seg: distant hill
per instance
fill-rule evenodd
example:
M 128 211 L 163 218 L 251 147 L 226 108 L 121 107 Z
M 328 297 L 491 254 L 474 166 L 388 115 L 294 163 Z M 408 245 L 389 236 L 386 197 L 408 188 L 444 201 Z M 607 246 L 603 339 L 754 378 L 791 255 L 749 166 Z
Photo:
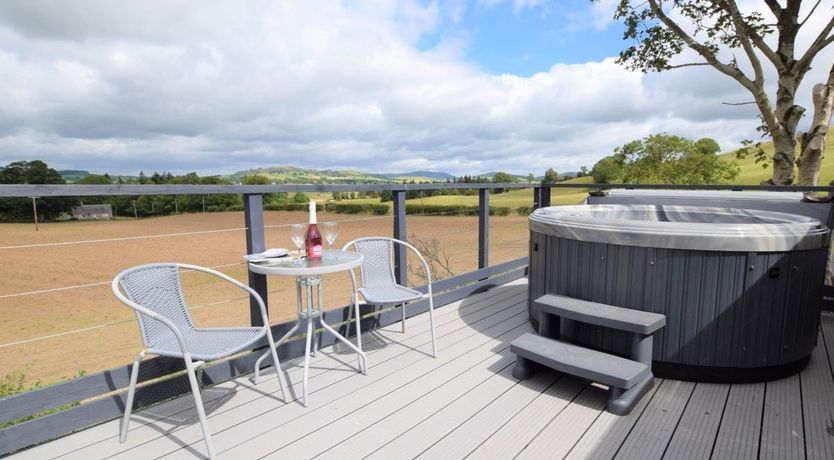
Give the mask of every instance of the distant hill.
M 73 183 L 77 182 L 90 175 L 95 174 L 85 170 L 58 170 L 57 172 L 69 183 Z M 121 178 L 121 179 L 126 181 L 133 180 L 137 180 L 139 176 L 122 175 L 118 175 L 110 174 L 111 180 L 116 181 Z M 105 174 L 103 173 L 94 173 L 97 174 Z
M 480 177 L 487 178 L 492 180 L 497 172 L 498 171 L 490 171 L 492 172 L 481 173 L 483 174 L 472 175 L 472 177 Z M 527 182 L 528 180 L 527 175 L 521 176 L 523 175 L 516 175 L 510 174 L 515 180 L 517 182 Z M 535 179 L 537 180 L 541 180 L 541 176 Z
M 392 179 L 400 179 L 411 180 L 411 178 L 425 178 L 444 181 L 448 179 L 455 179 L 454 175 L 445 172 L 425 171 L 413 171 L 409 172 L 392 174 L 382 174 L 382 176 Z
M 420 171 L 392 174 L 377 174 L 354 170 L 326 170 L 307 169 L 291 166 L 275 166 L 235 172 L 227 177 L 234 182 L 242 182 L 244 175 L 262 175 L 277 183 L 284 183 L 305 184 L 312 183 L 329 184 L 352 183 L 384 183 L 414 181 L 421 182 L 430 182 L 445 181 L 455 176 L 444 172 Z
M 83 170 L 58 170 L 57 172 L 68 182 L 73 182 L 81 179 L 91 174 L 89 171 Z

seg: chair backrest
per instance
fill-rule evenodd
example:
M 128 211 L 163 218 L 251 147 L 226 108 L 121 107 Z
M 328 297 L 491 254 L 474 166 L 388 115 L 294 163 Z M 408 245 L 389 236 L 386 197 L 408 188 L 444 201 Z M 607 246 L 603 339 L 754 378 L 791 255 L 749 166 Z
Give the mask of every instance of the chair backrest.
M 136 303 L 171 321 L 182 332 L 194 329 L 194 325 L 188 310 L 181 287 L 178 266 L 174 264 L 153 264 L 134 267 L 122 272 L 117 276 L 119 283 L 127 298 Z M 135 310 L 138 319 L 143 340 L 146 346 L 151 347 L 163 343 L 176 342 L 176 338 L 172 331 L 164 324 Z
M 369 237 L 357 240 L 353 243 L 356 250 L 364 256 L 364 260 L 360 267 L 360 271 L 363 285 L 368 287 L 381 286 L 389 286 L 396 283 L 393 264 L 393 243 L 390 239 Z

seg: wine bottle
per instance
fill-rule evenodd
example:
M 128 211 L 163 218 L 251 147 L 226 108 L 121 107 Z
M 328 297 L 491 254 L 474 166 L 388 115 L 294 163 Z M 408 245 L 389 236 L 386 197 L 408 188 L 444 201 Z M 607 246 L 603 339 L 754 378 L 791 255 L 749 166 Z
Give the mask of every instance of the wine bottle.
M 310 201 L 309 206 L 309 221 L 305 237 L 306 256 L 308 260 L 320 260 L 322 256 L 322 237 L 317 225 L 316 210 L 316 205 L 315 201 Z

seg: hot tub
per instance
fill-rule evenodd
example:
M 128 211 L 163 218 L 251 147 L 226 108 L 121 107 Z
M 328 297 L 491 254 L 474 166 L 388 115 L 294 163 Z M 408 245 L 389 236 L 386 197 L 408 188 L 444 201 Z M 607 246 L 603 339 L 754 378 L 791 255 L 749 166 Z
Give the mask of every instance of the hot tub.
M 629 308 L 660 313 L 667 316 L 667 325 L 655 337 L 653 372 L 658 376 L 677 379 L 719 382 L 749 382 L 780 378 L 798 372 L 807 364 L 816 341 L 830 231 L 816 219 L 797 215 L 756 210 L 686 206 L 620 205 L 549 206 L 530 215 L 530 320 L 536 327 L 539 319 L 535 299 L 547 292 Z M 561 322 L 561 337 L 598 349 L 618 353 L 628 350 L 628 337 L 623 333 L 566 320 Z

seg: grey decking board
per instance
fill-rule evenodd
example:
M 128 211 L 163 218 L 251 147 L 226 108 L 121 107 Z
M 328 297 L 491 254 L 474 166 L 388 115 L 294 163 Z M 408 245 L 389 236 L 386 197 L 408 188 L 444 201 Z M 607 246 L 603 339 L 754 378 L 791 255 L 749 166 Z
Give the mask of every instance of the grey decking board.
M 468 460 L 488 460 L 498 458 L 513 458 L 554 418 L 558 416 L 579 394 L 588 385 L 587 381 L 570 376 L 564 376 L 500 428 L 468 456 Z
M 305 416 L 305 414 L 318 410 L 329 402 L 335 401 L 400 370 L 405 367 L 430 358 L 416 351 L 409 350 L 400 354 L 398 358 L 371 365 L 375 371 L 366 376 L 350 372 L 350 377 L 322 391 L 320 396 L 314 396 L 311 401 L 317 401 L 307 410 L 296 403 L 285 405 L 267 413 L 257 406 L 252 406 L 228 413 L 211 423 L 216 449 L 235 446 L 255 435 L 265 433 L 272 429 L 275 424 L 281 425 Z M 481 329 L 503 324 L 508 318 L 519 315 L 521 302 L 515 306 L 515 311 L 502 310 L 468 326 L 444 332 L 444 328 L 438 328 L 439 337 L 438 344 L 440 348 L 456 344 L 463 346 L 468 342 L 476 343 L 483 338 L 483 333 L 476 332 L 473 328 Z M 202 436 L 198 426 L 188 426 L 178 434 L 178 439 L 170 439 L 170 436 L 157 438 L 143 447 L 160 455 L 180 451 L 183 443 L 199 445 L 202 441 Z
M 413 458 L 421 454 L 425 449 L 441 439 L 467 420 L 473 415 L 516 385 L 517 381 L 511 376 L 512 368 L 508 367 L 501 370 L 496 378 L 490 379 L 430 416 L 415 425 L 390 442 L 371 453 L 367 458 L 389 459 L 394 458 Z
M 800 380 L 798 374 L 787 378 L 766 383 L 764 410 L 759 453 L 759 459 L 797 459 L 804 458 L 804 440 Z
M 506 305 L 507 299 L 524 298 L 525 285 L 505 287 L 471 296 L 466 302 L 457 301 L 449 309 L 439 309 L 436 317 L 438 328 L 453 321 L 466 328 L 461 318 L 467 315 L 467 321 L 473 321 L 494 310 L 496 306 Z M 67 437 L 58 442 L 50 443 L 22 452 L 20 458 L 46 458 L 82 449 L 79 454 L 82 458 L 84 452 L 93 449 L 100 443 L 111 443 L 118 434 L 118 421 L 115 420 Z M 156 437 L 166 435 L 158 429 L 160 423 L 164 424 L 164 417 L 177 416 L 177 410 L 165 411 L 173 403 L 165 403 L 138 414 L 146 416 L 150 414 L 160 414 L 147 421 L 140 419 L 133 419 L 128 443 L 134 443 L 142 438 L 143 433 Z M 348 364 L 334 362 L 331 358 L 326 364 L 322 365 L 327 357 L 326 352 L 312 359 L 310 372 L 311 390 L 315 392 L 322 388 L 317 381 L 320 374 L 351 368 L 355 363 L 352 359 L 352 355 L 345 355 Z M 428 337 L 428 315 L 422 315 L 410 321 L 408 333 L 404 335 L 397 333 L 393 336 L 394 340 L 406 337 L 402 342 L 406 344 L 418 338 L 427 343 Z M 250 392 L 241 391 L 239 396 L 252 398 L 258 396 L 258 392 L 276 392 L 278 383 L 268 374 L 267 379 Z M 301 373 L 300 358 L 283 364 L 289 375 L 291 381 L 299 380 Z M 378 363 L 386 354 L 391 355 L 391 346 L 383 349 L 367 349 L 370 361 Z M 186 410 L 191 410 L 191 396 L 187 395 L 181 398 L 185 402 Z M 234 388 L 238 381 L 225 382 L 217 387 Z M 328 376 L 337 376 L 341 374 L 341 378 L 348 378 L 344 372 L 337 372 Z M 366 333 L 364 339 L 365 343 L 373 339 Z M 204 395 L 205 404 L 211 404 L 211 400 Z M 210 419 L 220 414 L 211 412 Z M 230 408 L 228 403 L 223 407 L 224 411 Z M 238 380 L 245 382 L 246 378 Z M 174 403 L 175 406 L 184 404 Z
M 315 456 L 327 450 L 325 443 L 335 443 L 339 440 L 349 440 L 356 435 L 361 435 L 363 431 L 375 432 L 378 425 L 388 425 L 400 433 L 410 430 L 420 420 L 400 420 L 401 423 L 392 424 L 390 414 L 411 408 L 427 409 L 423 405 L 432 406 L 439 410 L 445 406 L 444 402 L 457 399 L 454 395 L 475 390 L 489 380 L 502 377 L 507 371 L 503 371 L 513 363 L 512 355 L 505 348 L 492 354 L 480 354 L 485 358 L 457 374 L 450 365 L 447 372 L 433 372 L 426 377 L 418 378 L 388 394 L 383 396 L 335 421 L 328 424 L 296 442 L 282 449 L 271 453 L 271 457 L 295 458 L 299 456 Z M 343 446 L 334 450 L 338 453 L 348 451 L 359 455 L 359 450 Z M 478 352 L 484 350 L 472 350 Z
M 657 379 L 653 388 L 640 400 L 631 413 L 625 416 L 617 416 L 604 410 L 585 433 L 580 441 L 575 445 L 566 458 L 578 460 L 585 459 L 598 459 L 605 460 L 613 458 L 645 410 L 645 409 L 664 380 Z
M 495 379 L 505 380 L 513 359 L 503 349 L 500 355 L 491 356 L 449 379 L 444 376 L 433 379 L 418 379 L 334 422 L 330 423 L 292 444 L 270 453 L 266 458 L 298 458 L 302 456 L 312 456 L 323 452 L 326 448 L 321 444 L 340 439 L 346 439 L 365 430 L 374 430 L 375 423 L 386 416 L 387 412 L 396 410 L 414 404 L 420 404 L 422 399 L 432 397 L 423 393 L 419 393 L 414 390 L 421 389 L 430 393 L 443 388 L 446 383 L 457 379 L 467 381 L 471 386 L 470 391 L 478 391 L 484 385 L 496 385 Z M 482 370 L 487 367 L 501 368 L 497 373 L 476 376 L 468 372 L 472 370 Z M 411 427 L 417 423 L 416 419 L 410 424 L 406 424 L 395 427 L 402 433 L 410 431 Z M 496 384 L 509 390 L 506 381 L 500 381 Z M 347 451 L 343 448 L 336 451 L 343 452 Z
M 511 366 L 514 361 L 514 355 L 505 349 L 499 354 L 484 361 L 479 367 L 473 368 L 461 374 L 447 385 L 433 389 L 432 394 L 397 410 L 375 405 L 374 410 L 380 413 L 377 422 L 372 425 L 363 425 L 363 430 L 355 435 L 336 441 L 315 458 L 328 459 L 344 459 L 344 453 L 349 452 L 357 457 L 363 457 L 371 453 L 442 409 L 488 379 L 496 376 L 495 370 Z M 356 422 L 362 423 L 361 419 Z
M 646 460 L 656 458 L 661 458 L 674 432 L 695 385 L 691 382 L 664 380 L 633 429 L 614 458 L 621 459 L 635 459 Z
M 444 343 L 445 336 L 438 340 L 439 355 L 437 359 L 425 358 L 392 371 L 385 375 L 376 376 L 372 373 L 365 377 L 370 378 L 371 382 L 337 397 L 333 396 L 329 401 L 320 401 L 315 405 L 305 409 L 301 415 L 286 422 L 278 422 L 273 415 L 260 418 L 258 433 L 253 433 L 245 427 L 232 427 L 226 437 L 216 436 L 215 443 L 219 452 L 231 449 L 248 458 L 264 456 L 341 417 L 344 413 L 354 411 L 415 380 L 430 373 L 461 371 L 469 366 L 469 360 L 476 360 L 473 365 L 489 355 L 496 346 L 500 349 L 517 335 L 530 329 L 522 304 L 519 304 L 516 315 L 498 322 L 480 334 L 471 335 L 465 340 L 452 344 Z M 228 437 L 239 441 L 230 444 Z
M 445 458 L 458 459 L 466 457 L 503 425 L 557 381 L 560 375 L 552 371 L 545 370 L 536 374 L 533 378 L 519 382 L 436 443 L 422 453 L 419 458 L 431 459 L 436 458 Z
M 758 455 L 760 439 L 765 388 L 764 382 L 756 384 L 735 384 L 731 386 L 725 406 L 723 415 L 713 450 L 713 458 L 720 459 L 755 459 Z
M 595 385 L 587 385 L 579 395 L 546 426 L 536 434 L 533 440 L 526 444 L 516 457 L 520 460 L 527 459 L 563 458 L 582 437 L 604 409 L 607 391 Z
M 484 308 L 472 309 L 466 309 L 466 315 L 452 314 L 438 317 L 438 331 L 452 333 L 470 328 L 467 324 L 483 320 L 484 318 L 508 308 L 513 303 L 519 303 L 518 291 L 514 289 L 510 292 L 518 297 L 508 296 L 498 302 L 490 304 Z M 406 335 L 394 333 L 390 337 L 394 340 L 400 339 L 404 345 L 428 343 L 429 338 L 427 321 L 422 318 L 414 320 Z M 144 441 L 150 441 L 162 437 L 159 422 L 155 422 L 148 426 L 141 427 L 137 430 L 131 430 L 127 445 L 117 444 L 121 450 Z M 346 378 L 356 378 L 356 373 L 348 371 L 344 372 L 327 373 L 322 377 L 312 378 L 311 383 L 311 389 L 314 393 L 322 390 L 328 385 L 336 384 Z M 390 346 L 379 350 L 369 350 L 369 357 L 372 367 L 375 359 L 377 367 L 381 362 L 381 358 L 392 359 L 405 353 L 417 353 L 405 347 L 395 346 Z M 210 426 L 213 432 L 217 432 L 229 424 L 226 416 L 220 417 L 218 421 L 214 421 L 215 414 L 209 414 Z M 254 392 L 269 391 L 271 387 L 264 387 L 277 382 L 266 381 L 254 388 Z M 193 437 L 199 440 L 201 435 L 197 427 L 191 427 Z M 301 372 L 295 366 L 293 383 L 300 379 Z M 118 431 L 114 424 L 109 442 L 110 446 L 114 445 L 112 439 Z M 76 453 L 78 458 L 84 458 L 88 449 L 82 449 Z M 157 448 L 160 442 L 165 443 L 164 439 L 151 445 L 154 451 L 160 452 Z M 327 364 L 322 367 L 335 368 L 341 364 L 334 361 L 333 365 Z M 315 363 L 310 374 L 317 375 Z M 150 439 L 143 439 L 142 433 L 151 437 Z M 230 413 L 228 417 L 233 417 L 237 410 Z M 270 390 L 274 392 L 278 388 L 274 386 Z M 444 318 L 450 318 L 449 322 L 444 322 Z M 351 356 L 349 364 L 353 364 Z M 470 304 L 477 305 L 478 301 Z
M 829 351 L 834 345 L 834 325 L 832 321 L 824 320 L 821 325 L 821 332 L 817 347 L 813 353 L 809 366 L 803 371 L 800 377 L 802 387 L 803 403 L 803 412 L 806 441 L 806 458 L 811 459 L 834 459 L 834 380 L 832 376 Z
M 550 453 L 569 453 L 569 458 L 611 458 L 611 445 L 625 447 L 640 435 L 641 427 L 651 419 L 669 419 L 668 413 L 651 409 L 658 407 L 650 392 L 629 417 L 615 417 L 600 409 L 594 414 L 576 400 L 567 404 L 580 390 L 567 388 L 571 377 L 563 377 L 547 390 L 522 407 L 505 423 L 496 423 L 495 430 L 469 458 L 510 458 L 520 451 L 543 427 L 553 422 L 564 428 L 560 436 L 549 440 L 554 443 Z M 776 442 L 778 427 L 790 426 L 784 414 L 777 416 L 776 406 L 772 405 L 764 412 L 764 384 L 731 385 L 713 450 L 713 458 L 757 458 L 762 417 L 767 417 L 768 433 L 762 433 L 764 442 Z M 247 433 L 257 433 L 263 419 L 271 423 L 274 416 L 310 430 L 322 429 L 313 417 L 302 418 L 308 411 L 295 404 L 284 405 L 277 408 L 260 403 L 265 396 L 258 392 L 277 393 L 277 382 L 272 375 L 262 383 L 254 387 L 243 379 L 211 387 L 218 390 L 233 389 L 237 392 L 219 409 L 210 414 L 209 422 L 213 432 L 233 424 L 242 424 L 236 440 L 248 438 Z M 824 367 L 819 367 L 817 358 L 829 359 L 828 365 L 834 364 L 834 357 L 827 355 L 821 340 L 812 362 L 800 377 L 803 399 L 798 401 L 796 391 L 791 399 L 789 390 L 782 399 L 789 414 L 801 414 L 793 419 L 793 427 L 804 420 L 808 458 L 826 458 L 825 441 L 814 438 L 827 431 L 825 412 L 830 394 L 825 393 Z M 341 402 L 379 388 L 390 389 L 382 383 L 372 387 L 354 383 L 367 378 L 346 370 L 356 362 L 351 355 L 326 356 L 323 352 L 318 365 L 330 369 L 311 378 L 311 387 L 321 402 L 334 411 L 343 406 Z M 374 379 L 374 370 L 384 371 L 388 377 L 402 368 L 425 365 L 427 370 L 439 364 L 428 359 L 414 361 L 408 358 L 420 353 L 407 348 L 412 344 L 423 344 L 427 341 L 426 315 L 420 315 L 410 321 L 408 334 L 403 335 L 391 328 L 380 332 L 385 338 L 403 344 L 379 349 L 368 349 L 371 364 L 369 377 Z M 478 295 L 475 303 L 463 302 L 454 307 L 456 318 L 438 336 L 453 335 L 459 342 L 484 333 L 464 330 L 480 326 L 471 319 L 492 317 L 496 324 L 505 321 L 507 316 L 493 316 L 500 307 L 488 307 L 489 299 L 500 296 L 511 303 L 527 299 L 522 286 L 515 293 L 502 289 Z M 91 440 L 95 444 L 85 451 L 85 458 L 101 458 L 118 454 L 124 447 L 115 440 L 118 429 L 115 421 L 47 444 L 50 449 L 33 448 L 14 458 L 52 458 L 52 455 L 34 455 L 48 451 L 65 453 Z M 491 346 L 471 346 L 469 353 L 482 353 L 486 348 L 494 356 L 456 377 L 457 392 L 449 397 L 454 400 L 467 385 L 473 389 L 487 380 L 503 379 L 492 366 L 495 362 L 510 363 L 511 356 L 499 357 Z M 386 403 L 378 406 L 366 405 L 385 417 L 375 425 L 355 436 L 372 438 L 376 427 L 385 427 L 388 421 L 394 422 L 393 432 L 406 432 L 416 421 L 410 421 L 408 417 L 429 398 L 424 397 L 401 409 L 402 404 L 390 406 Z M 144 426 L 135 419 L 129 439 L 162 436 L 165 426 L 164 417 L 181 417 L 189 401 L 187 396 L 176 404 L 156 406 L 164 422 Z M 696 392 L 682 399 L 687 405 L 666 448 L 666 458 L 672 458 L 683 435 L 690 412 L 698 405 L 698 387 Z M 193 443 L 194 451 L 177 451 L 176 458 L 198 458 L 204 448 L 198 425 L 191 424 L 172 434 Z M 125 453 L 125 457 L 152 458 L 165 453 L 173 443 L 153 440 Z M 360 458 L 363 451 L 338 450 L 341 440 L 337 437 L 321 440 L 324 448 L 336 446 L 330 458 Z M 491 410 L 497 410 L 501 397 L 487 401 L 479 407 L 468 409 L 459 417 L 474 420 Z M 822 334 L 829 345 L 834 342 L 834 316 L 825 313 L 822 318 Z M 272 451 L 284 444 L 281 429 L 275 429 L 274 435 L 262 436 L 261 441 Z M 221 454 L 221 458 L 248 458 L 244 449 L 233 449 Z M 437 441 L 437 437 L 415 440 L 416 445 L 426 449 Z M 764 444 L 762 453 L 774 457 L 785 454 Z M 433 388 L 432 393 L 439 395 L 452 388 L 452 383 Z M 522 432 L 526 427 L 532 427 L 536 433 L 516 437 L 513 433 Z M 591 403 L 604 404 L 604 394 L 590 399 Z M 252 408 L 238 407 L 228 410 L 233 405 L 245 400 Z M 658 391 L 670 381 L 664 381 L 652 391 Z M 519 314 L 524 317 L 523 306 L 518 305 Z M 310 409 L 317 409 L 314 396 Z M 439 319 L 445 313 L 442 309 L 437 311 Z M 607 425 L 609 417 L 617 422 Z M 385 431 L 386 439 L 394 436 Z M 344 423 L 352 419 L 346 416 Z M 298 372 L 296 367 L 289 373 Z M 579 423 L 574 417 L 579 414 Z
M 720 425 L 730 387 L 730 384 L 712 384 L 698 383 L 695 388 L 665 453 L 665 457 L 671 459 L 704 459 L 709 458 L 712 452 Z

